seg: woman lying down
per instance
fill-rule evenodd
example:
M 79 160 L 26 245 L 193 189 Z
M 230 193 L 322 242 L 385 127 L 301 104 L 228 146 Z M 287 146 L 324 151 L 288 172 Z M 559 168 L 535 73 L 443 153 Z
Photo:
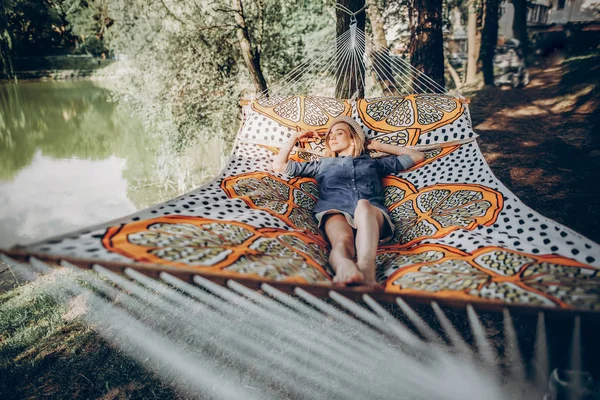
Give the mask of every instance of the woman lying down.
M 335 272 L 334 283 L 346 285 L 353 284 L 377 285 L 375 277 L 375 260 L 379 243 L 391 239 L 395 227 L 383 202 L 382 177 L 408 169 L 424 160 L 424 154 L 416 150 L 373 141 L 367 142 L 363 130 L 355 120 L 345 115 L 335 118 L 325 137 L 325 146 L 330 156 L 316 161 L 299 163 L 288 159 L 290 153 L 297 142 L 321 139 L 315 131 L 302 132 L 290 138 L 273 161 L 273 171 L 291 176 L 299 176 L 315 178 L 319 187 L 320 193 L 314 212 L 320 229 L 332 246 L 329 261 Z M 386 157 L 375 159 L 364 153 L 367 149 L 390 154 Z

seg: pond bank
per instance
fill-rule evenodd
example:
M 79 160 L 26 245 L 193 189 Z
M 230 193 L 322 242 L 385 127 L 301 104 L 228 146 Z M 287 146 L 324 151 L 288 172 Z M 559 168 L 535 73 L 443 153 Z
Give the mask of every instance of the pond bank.
M 47 58 L 37 58 L 28 62 L 23 62 L 15 63 L 13 70 L 14 78 L 10 78 L 5 75 L 0 73 L 0 83 L 10 83 L 16 81 L 45 81 L 54 80 L 58 81 L 88 79 L 93 80 L 112 79 L 124 73 L 127 69 L 126 62 L 117 60 L 104 60 L 96 58 L 89 58 L 59 61 L 53 60 L 48 61 Z

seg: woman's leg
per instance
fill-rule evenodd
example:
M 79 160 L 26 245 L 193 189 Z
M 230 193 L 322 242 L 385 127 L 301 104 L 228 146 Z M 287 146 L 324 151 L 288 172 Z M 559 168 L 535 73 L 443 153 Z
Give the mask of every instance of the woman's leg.
M 357 265 L 360 272 L 362 272 L 365 284 L 376 284 L 375 269 L 376 269 L 375 260 L 381 231 L 384 225 L 384 217 L 381 211 L 376 207 L 370 204 L 368 200 L 359 200 L 356 208 L 354 217 L 357 229 L 356 236 Z
M 342 214 L 334 214 L 330 215 L 325 215 L 324 229 L 328 239 L 332 247 L 329 258 L 329 261 L 336 274 L 333 280 L 336 283 L 346 284 L 351 283 L 360 283 L 364 281 L 364 277 L 353 260 L 355 253 L 355 241 L 353 229 Z

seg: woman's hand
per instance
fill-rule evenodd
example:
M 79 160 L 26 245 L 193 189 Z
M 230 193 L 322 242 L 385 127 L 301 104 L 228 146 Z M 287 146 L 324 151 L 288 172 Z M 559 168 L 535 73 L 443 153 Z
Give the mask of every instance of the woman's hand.
M 296 136 L 296 141 L 299 141 L 304 143 L 309 142 L 313 142 L 320 139 L 320 135 L 317 132 L 313 131 L 301 131 L 303 132 L 299 132 Z
M 287 167 L 288 163 L 288 159 L 291 152 L 293 148 L 297 142 L 307 143 L 305 142 L 313 142 L 321 138 L 318 133 L 314 131 L 304 131 L 296 134 L 291 137 L 285 145 L 283 145 L 279 152 L 275 157 L 273 161 L 272 168 L 275 172 L 280 173 L 284 173 Z
M 379 146 L 381 143 L 375 140 L 368 140 L 366 144 L 366 148 L 367 150 L 380 151 L 380 146 Z

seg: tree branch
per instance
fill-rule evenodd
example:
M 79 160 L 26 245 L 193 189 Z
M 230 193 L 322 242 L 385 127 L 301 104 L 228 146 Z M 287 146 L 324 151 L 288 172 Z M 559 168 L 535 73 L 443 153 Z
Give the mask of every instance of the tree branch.
M 228 13 L 236 13 L 240 15 L 242 15 L 240 11 L 238 10 L 232 9 L 228 9 L 218 8 L 214 10 L 216 11 Z
M 256 46 L 256 50 L 259 55 L 260 55 L 261 51 L 262 43 L 264 32 L 264 4 L 262 0 L 257 1 L 259 13 L 258 15 L 259 23 L 259 28 L 258 30 L 256 42 L 257 42 Z
M 159 0 L 163 7 L 167 12 L 170 16 L 183 25 L 187 25 L 187 23 L 185 22 L 172 12 L 167 6 L 164 1 L 165 0 Z
M 227 24 L 223 25 L 207 26 L 206 27 L 198 28 L 197 31 L 202 31 L 214 29 L 226 28 L 230 27 L 233 28 L 237 27 L 237 25 Z
M 460 77 L 453 66 L 450 63 L 447 57 L 448 56 L 444 56 L 444 64 L 448 71 L 454 83 L 457 90 L 460 90 L 462 83 Z

